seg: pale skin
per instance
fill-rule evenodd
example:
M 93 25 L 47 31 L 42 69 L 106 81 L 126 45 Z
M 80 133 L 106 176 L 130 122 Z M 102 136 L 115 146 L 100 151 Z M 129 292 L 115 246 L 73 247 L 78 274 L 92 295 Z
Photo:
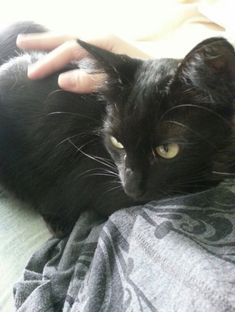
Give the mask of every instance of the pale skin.
M 49 53 L 40 60 L 28 68 L 28 75 L 29 79 L 41 79 L 63 68 L 72 61 L 76 60 L 78 61 L 87 56 L 87 52 L 76 43 L 76 38 L 68 35 L 56 35 L 52 33 L 43 33 L 39 34 L 22 34 L 17 37 L 17 46 L 22 49 L 27 50 L 36 50 L 49 51 Z M 89 93 L 95 91 L 97 87 L 105 80 L 104 74 L 91 74 L 87 73 L 83 70 L 75 69 L 77 70 L 68 71 L 59 75 L 58 80 L 58 85 L 65 90 L 78 93 Z M 119 54 L 125 54 L 132 57 L 145 59 L 150 57 L 148 55 L 133 45 L 113 35 L 108 35 L 110 36 L 88 39 L 86 41 L 99 47 Z

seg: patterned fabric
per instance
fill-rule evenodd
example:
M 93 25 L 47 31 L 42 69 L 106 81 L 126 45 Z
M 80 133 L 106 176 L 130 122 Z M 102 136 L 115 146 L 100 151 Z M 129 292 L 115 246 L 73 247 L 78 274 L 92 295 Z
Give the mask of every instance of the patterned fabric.
M 51 239 L 37 252 L 33 255 L 25 269 L 22 281 L 15 285 L 14 292 L 17 311 L 52 312 L 52 311 L 91 312 L 105 311 L 114 312 L 124 311 L 133 312 L 153 311 L 160 312 L 226 312 L 235 311 L 235 194 L 230 186 L 222 185 L 214 189 L 196 194 L 184 196 L 159 202 L 152 202 L 141 207 L 134 207 L 116 212 L 105 222 L 101 220 L 93 213 L 86 213 L 81 216 L 70 236 L 63 240 Z

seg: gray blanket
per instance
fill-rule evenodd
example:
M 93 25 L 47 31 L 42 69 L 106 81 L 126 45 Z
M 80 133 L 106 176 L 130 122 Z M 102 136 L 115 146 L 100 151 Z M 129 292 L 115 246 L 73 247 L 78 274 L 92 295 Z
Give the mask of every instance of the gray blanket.
M 152 202 L 141 207 L 135 207 L 121 210 L 115 213 L 106 221 L 100 219 L 93 213 L 84 213 L 78 221 L 69 237 L 63 240 L 51 239 L 39 250 L 30 259 L 23 275 L 23 279 L 15 285 L 14 292 L 17 311 L 44 312 L 60 311 L 87 312 L 105 311 L 112 312 L 124 311 L 133 312 L 147 311 L 170 312 L 230 312 L 235 311 L 235 195 L 231 187 L 226 185 L 222 185 L 214 189 L 197 194 L 185 196 L 159 202 Z

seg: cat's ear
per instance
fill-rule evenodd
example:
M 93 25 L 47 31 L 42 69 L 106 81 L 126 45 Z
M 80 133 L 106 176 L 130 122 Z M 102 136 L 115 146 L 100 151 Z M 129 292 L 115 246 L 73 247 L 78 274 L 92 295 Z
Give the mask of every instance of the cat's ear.
M 196 87 L 205 91 L 216 90 L 223 90 L 228 89 L 235 96 L 235 53 L 233 47 L 225 38 L 215 37 L 203 41 L 188 53 L 179 66 L 177 73 L 177 78 L 181 79 L 187 85 Z
M 122 93 L 128 92 L 127 90 L 130 88 L 134 80 L 135 74 L 138 67 L 141 62 L 141 60 L 131 58 L 125 55 L 117 54 L 98 47 L 78 39 L 77 41 L 80 46 L 86 50 L 95 62 L 94 63 L 93 71 L 100 73 L 105 73 L 107 76 L 107 80 L 104 85 L 100 86 L 99 90 L 112 100 L 113 97 L 116 101 L 117 99 L 125 95 Z

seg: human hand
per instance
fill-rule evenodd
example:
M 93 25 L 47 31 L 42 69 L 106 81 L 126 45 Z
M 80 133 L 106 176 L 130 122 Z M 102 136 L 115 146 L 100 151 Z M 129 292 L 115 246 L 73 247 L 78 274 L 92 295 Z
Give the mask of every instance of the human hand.
M 38 34 L 20 34 L 17 39 L 17 47 L 27 50 L 38 50 L 51 51 L 46 55 L 28 68 L 28 77 L 31 79 L 38 79 L 43 78 L 55 72 L 64 68 L 69 62 L 76 60 L 78 61 L 89 55 L 76 41 L 75 37 L 64 35 L 57 35 L 50 33 L 42 33 Z M 58 83 L 61 88 L 68 91 L 79 93 L 87 93 L 95 91 L 97 87 L 101 85 L 104 80 L 104 74 L 90 74 L 80 69 L 76 69 L 60 74 L 58 78 Z M 149 58 L 149 56 L 131 44 L 113 35 L 105 37 L 91 39 L 86 41 L 99 47 L 110 51 L 116 53 L 126 54 L 132 57 L 145 58 Z

